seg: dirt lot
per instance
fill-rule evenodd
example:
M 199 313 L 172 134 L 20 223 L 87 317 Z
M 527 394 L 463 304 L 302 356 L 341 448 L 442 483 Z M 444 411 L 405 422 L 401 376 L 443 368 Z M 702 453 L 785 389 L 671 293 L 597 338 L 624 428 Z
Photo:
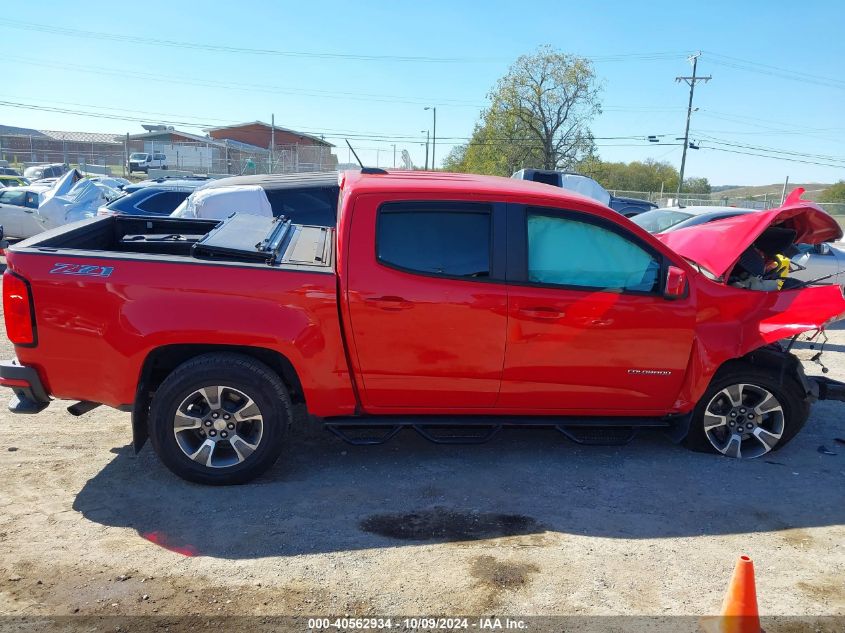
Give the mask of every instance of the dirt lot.
M 789 446 L 769 458 L 747 462 L 687 452 L 658 434 L 641 435 L 626 447 L 581 447 L 550 431 L 507 431 L 487 445 L 464 447 L 433 446 L 407 431 L 383 447 L 349 447 L 327 433 L 296 434 L 270 475 L 244 487 L 212 488 L 185 483 L 164 470 L 148 446 L 137 456 L 130 446 L 129 415 L 102 407 L 79 419 L 70 416 L 60 401 L 35 418 L 0 412 L 0 615 L 281 614 L 618 614 L 691 615 L 717 611 L 736 556 L 745 553 L 756 562 L 760 607 L 763 614 L 845 616 L 845 446 L 834 439 L 845 437 L 845 403 L 817 403 L 807 427 Z M 833 330 L 825 359 L 834 378 L 845 379 L 845 330 Z M 6 359 L 14 354 L 4 335 L 0 353 Z

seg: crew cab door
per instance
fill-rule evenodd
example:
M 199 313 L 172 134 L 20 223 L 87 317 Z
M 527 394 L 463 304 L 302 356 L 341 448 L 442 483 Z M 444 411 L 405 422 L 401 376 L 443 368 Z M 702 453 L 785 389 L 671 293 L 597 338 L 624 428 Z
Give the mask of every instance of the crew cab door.
M 627 413 L 664 410 L 670 408 L 681 388 L 693 342 L 694 310 L 691 297 L 668 300 L 661 295 L 668 261 L 656 250 L 617 223 L 594 215 L 549 208 L 534 208 L 510 205 L 508 211 L 508 267 L 509 289 L 507 345 L 499 407 L 542 410 L 564 410 L 598 414 Z
M 385 411 L 412 407 L 418 412 L 494 406 L 500 388 L 507 316 L 507 295 L 504 277 L 504 233 L 493 229 L 498 221 L 504 222 L 505 205 L 456 201 L 416 202 L 412 200 L 384 202 L 375 194 L 364 194 L 356 198 L 346 242 L 345 287 L 348 314 L 347 341 L 362 400 L 367 411 Z

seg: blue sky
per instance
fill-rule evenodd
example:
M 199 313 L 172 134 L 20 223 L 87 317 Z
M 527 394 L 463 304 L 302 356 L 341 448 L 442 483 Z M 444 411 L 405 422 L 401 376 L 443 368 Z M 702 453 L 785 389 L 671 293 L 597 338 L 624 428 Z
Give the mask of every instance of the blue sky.
M 714 184 L 765 184 L 784 180 L 827 182 L 845 178 L 845 36 L 845 4 L 840 0 L 795 2 L 498 2 L 248 2 L 208 4 L 194 10 L 192 3 L 150 1 L 132 4 L 88 2 L 84 4 L 40 0 L 38 12 L 5 12 L 0 19 L 0 41 L 4 54 L 0 101 L 100 114 L 94 117 L 0 105 L 0 123 L 34 128 L 124 133 L 141 131 L 139 118 L 179 122 L 179 128 L 195 132 L 204 126 L 274 118 L 278 125 L 324 135 L 339 146 L 348 135 L 366 163 L 392 166 L 393 144 L 410 152 L 416 164 L 424 163 L 423 131 L 432 127 L 428 105 L 437 105 L 438 163 L 458 139 L 469 136 L 488 92 L 516 57 L 547 43 L 565 52 L 595 58 L 605 112 L 592 125 L 602 159 L 627 161 L 655 158 L 679 165 L 681 148 L 671 145 L 683 130 L 688 89 L 673 79 L 691 72 L 685 56 L 703 49 L 698 73 L 713 75 L 713 81 L 697 86 L 691 136 L 703 149 L 688 152 L 687 176 L 705 176 Z M 262 54 L 177 47 L 126 40 L 125 36 L 275 52 Z M 644 136 L 663 133 L 662 144 L 603 137 Z M 55 29 L 75 29 L 109 36 L 70 35 Z M 733 152 L 774 155 L 793 162 Z M 347 160 L 345 145 L 337 151 L 342 162 Z M 277 52 L 316 53 L 324 55 L 282 55 Z

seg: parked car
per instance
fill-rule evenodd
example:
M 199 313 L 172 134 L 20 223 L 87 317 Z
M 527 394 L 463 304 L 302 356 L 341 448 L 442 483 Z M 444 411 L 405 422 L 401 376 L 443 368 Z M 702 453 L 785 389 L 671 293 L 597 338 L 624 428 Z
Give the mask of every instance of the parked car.
M 54 164 L 40 165 L 27 167 L 24 172 L 24 176 L 32 181 L 47 178 L 58 178 L 65 174 L 70 169 L 66 165 L 59 163 Z
M 203 181 L 175 179 L 158 183 L 135 190 L 99 208 L 97 214 L 101 216 L 117 214 L 132 215 L 169 215 L 195 190 L 201 185 Z
M 4 229 L 4 233 L 7 238 L 24 238 L 32 236 L 45 230 L 36 213 L 38 207 L 43 199 L 44 189 L 30 186 L 18 186 L 0 189 L 0 224 Z
M 104 185 L 114 190 L 122 191 L 125 186 L 131 184 L 129 180 L 124 178 L 113 176 L 104 176 L 89 176 L 87 177 L 90 181 Z
M 13 187 L 24 186 L 30 184 L 29 180 L 23 177 L 3 174 L 0 174 L 0 188 L 7 187 Z
M 811 202 L 793 200 L 780 208 L 736 219 L 726 235 L 701 225 L 698 240 L 679 230 L 654 237 L 597 202 L 561 189 L 499 178 L 439 173 L 344 173 L 336 228 L 296 225 L 278 218 L 235 214 L 223 221 L 171 218 L 103 217 L 60 228 L 9 248 L 3 284 L 6 330 L 18 358 L 0 364 L 0 384 L 14 389 L 11 412 L 39 413 L 53 397 L 80 400 L 70 411 L 80 415 L 101 403 L 131 411 L 135 447 L 140 450 L 148 435 L 163 464 L 185 479 L 210 484 L 241 483 L 259 475 L 278 459 L 296 405 L 348 440 L 351 430 L 376 426 L 388 436 L 407 426 L 432 436 L 442 425 L 547 425 L 577 439 L 609 432 L 616 440 L 644 427 L 664 428 L 688 447 L 738 458 L 757 458 L 788 443 L 803 426 L 815 399 L 845 400 L 845 383 L 805 375 L 800 362 L 777 341 L 845 317 L 845 296 L 835 285 L 764 293 L 725 284 L 740 253 L 788 227 L 806 244 L 842 237 L 840 225 Z
M 21 175 L 19 171 L 11 167 L 7 166 L 0 166 L 0 175 L 13 176 L 21 177 Z
M 283 216 L 295 223 L 334 227 L 337 219 L 337 204 L 339 189 L 337 172 L 317 172 L 288 174 L 241 176 L 211 180 L 199 188 L 173 213 L 174 217 L 198 217 L 193 200 L 203 198 L 205 202 L 211 202 L 207 192 L 231 192 L 231 201 L 227 203 L 226 195 L 214 196 L 212 205 L 217 215 L 205 217 L 225 217 L 227 208 L 232 212 L 244 209 L 245 204 L 255 214 L 261 215 L 269 208 L 273 216 Z
M 523 169 L 513 173 L 512 178 L 542 183 L 563 188 L 596 200 L 618 212 L 626 217 L 632 217 L 651 209 L 657 208 L 657 204 L 644 200 L 633 198 L 613 196 L 594 179 L 576 173 L 556 170 Z
M 179 181 L 180 182 L 195 183 L 199 186 L 209 181 L 208 176 L 169 176 L 152 179 L 149 179 L 134 183 L 130 183 L 124 186 L 122 190 L 127 193 L 131 193 L 147 187 Z
M 128 163 L 128 170 L 130 174 L 134 172 L 141 172 L 148 173 L 150 169 L 168 169 L 166 155 L 159 152 L 137 152 L 130 155 Z
M 818 280 L 845 285 L 845 252 L 835 244 L 823 242 L 814 244 L 796 244 L 794 251 L 787 253 L 791 260 L 792 265 L 789 277 L 798 281 L 807 282 Z M 665 233 L 752 213 L 757 213 L 757 210 L 732 207 L 710 206 L 694 206 L 690 207 L 670 207 L 651 210 L 632 218 L 633 222 L 651 233 Z M 798 195 L 804 192 L 801 188 Z

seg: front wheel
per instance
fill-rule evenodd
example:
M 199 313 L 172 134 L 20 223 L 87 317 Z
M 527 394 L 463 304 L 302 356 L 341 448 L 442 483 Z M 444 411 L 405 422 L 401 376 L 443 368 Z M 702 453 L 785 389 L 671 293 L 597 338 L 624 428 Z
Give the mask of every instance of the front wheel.
M 178 476 L 197 483 L 220 485 L 244 483 L 256 477 L 273 465 L 282 450 L 284 437 L 292 419 L 292 406 L 288 392 L 278 375 L 264 364 L 250 357 L 237 354 L 223 353 L 203 355 L 183 363 L 166 378 L 154 395 L 150 413 L 150 440 L 161 461 Z
M 809 414 L 809 406 L 798 382 L 789 376 L 781 376 L 780 371 L 770 371 L 746 364 L 738 364 L 718 373 L 694 410 L 689 432 L 683 443 L 690 449 L 705 452 L 717 452 L 732 458 L 753 459 L 779 449 L 788 443 L 804 425 Z

